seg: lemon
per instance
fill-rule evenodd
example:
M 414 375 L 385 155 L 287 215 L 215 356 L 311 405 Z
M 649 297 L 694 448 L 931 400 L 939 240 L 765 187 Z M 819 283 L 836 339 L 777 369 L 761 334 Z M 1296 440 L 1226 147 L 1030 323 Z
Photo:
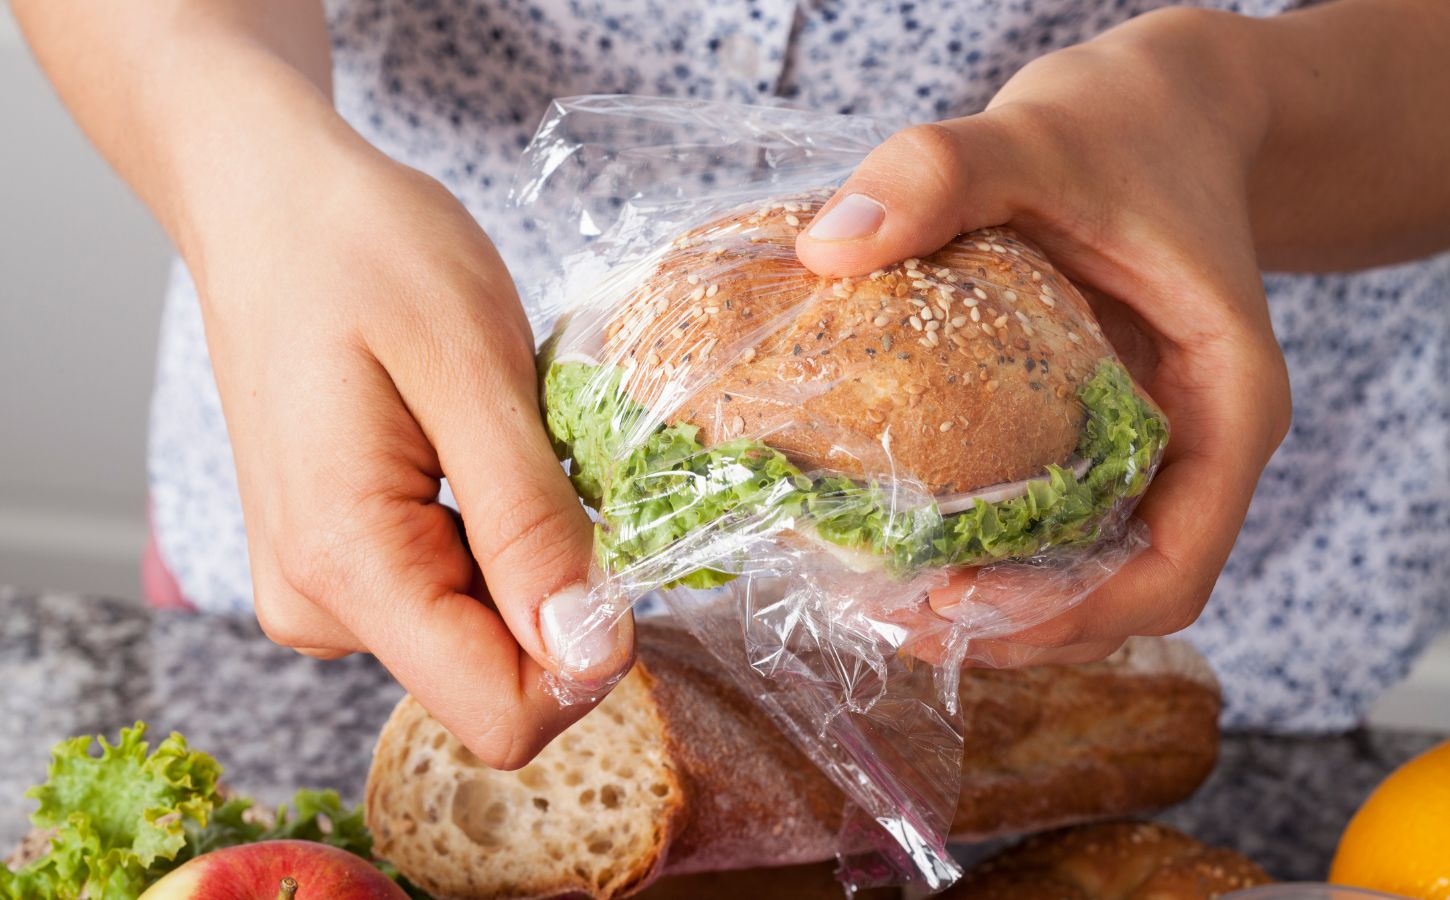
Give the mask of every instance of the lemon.
M 1351 820 L 1343 834 L 1331 868 L 1330 882 L 1388 892 L 1423 900 L 1450 900 L 1450 742 L 1446 742 L 1407 762 L 1388 776 L 1374 791 Z

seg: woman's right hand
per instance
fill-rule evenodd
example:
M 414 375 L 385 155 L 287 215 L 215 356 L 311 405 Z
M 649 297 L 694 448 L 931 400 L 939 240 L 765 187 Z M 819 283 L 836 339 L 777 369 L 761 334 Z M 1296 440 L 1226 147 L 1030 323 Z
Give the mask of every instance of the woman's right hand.
M 522 765 L 588 707 L 560 707 L 541 682 L 545 671 L 561 668 L 603 684 L 630 664 L 633 624 L 628 618 L 587 646 L 561 647 L 561 634 L 585 613 L 583 587 L 591 557 L 592 528 L 553 452 L 538 413 L 532 335 L 508 272 L 486 236 L 460 204 L 438 183 L 360 143 L 291 146 L 284 163 L 303 177 L 283 177 L 201 231 L 188 258 L 200 291 L 208 341 L 235 457 L 247 528 L 258 620 L 272 640 L 319 657 L 370 651 L 452 732 L 487 764 L 504 768 Z M 467 538 L 437 495 L 445 473 L 458 503 Z

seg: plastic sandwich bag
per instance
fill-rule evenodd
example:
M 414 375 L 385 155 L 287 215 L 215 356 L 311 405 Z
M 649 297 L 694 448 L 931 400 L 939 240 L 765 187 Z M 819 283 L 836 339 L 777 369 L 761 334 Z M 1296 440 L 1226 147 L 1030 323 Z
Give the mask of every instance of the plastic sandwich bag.
M 1129 516 L 1166 443 L 1166 424 L 1113 354 L 1080 294 L 1028 243 L 1004 228 L 964 236 L 939 253 L 850 279 L 817 278 L 795 259 L 794 237 L 862 158 L 903 123 L 713 102 L 608 95 L 556 101 L 524 155 L 513 199 L 551 261 L 517 275 L 540 346 L 541 402 L 550 434 L 596 524 L 596 562 L 589 584 L 595 611 L 569 646 L 584 647 L 644 595 L 655 593 L 852 802 L 841 835 L 842 879 L 849 885 L 909 882 L 934 891 L 960 874 L 945 846 L 959 795 L 964 737 L 956 697 L 959 670 L 977 640 L 1004 636 L 1049 619 L 1077 603 L 1143 546 L 1146 537 Z M 957 572 L 962 603 L 939 614 L 925 600 Z M 600 688 L 559 678 L 555 688 L 565 701 L 597 697 Z

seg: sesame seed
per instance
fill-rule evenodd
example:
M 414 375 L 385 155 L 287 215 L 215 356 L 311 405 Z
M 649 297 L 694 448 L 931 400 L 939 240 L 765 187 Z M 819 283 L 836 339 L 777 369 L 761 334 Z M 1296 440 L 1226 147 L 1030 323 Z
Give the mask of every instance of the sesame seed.
M 1015 303 L 1018 298 L 1015 291 L 1008 289 L 1003 292 L 1003 298 L 1009 303 Z
M 939 431 L 943 433 L 950 431 L 954 424 L 950 421 L 943 421 L 939 426 Z
M 978 370 L 978 377 L 980 381 L 985 382 L 990 379 L 990 373 L 988 369 L 983 367 Z
M 712 305 L 704 307 L 704 312 L 708 315 L 712 316 L 716 315 L 719 311 L 721 307 Z
M 1035 331 L 1033 327 L 1029 324 L 1024 322 L 1021 327 L 1026 335 L 1031 336 L 1035 336 Z
M 688 298 L 690 302 L 696 302 L 704 298 L 707 289 L 703 286 L 698 286 L 695 290 L 691 292 Z
M 981 323 L 980 327 L 982 331 L 986 336 L 991 337 L 995 336 L 994 332 L 989 324 L 985 323 Z
M 1041 288 L 1041 294 L 1044 296 L 1052 296 L 1054 292 L 1050 284 L 1043 284 Z
M 930 347 L 934 347 L 938 346 L 940 338 L 935 331 L 928 331 L 926 334 L 926 339 Z
M 968 317 L 964 315 L 956 315 L 950 321 L 951 325 L 959 328 L 965 325 L 968 319 Z
M 964 348 L 966 345 L 966 340 L 962 335 L 953 333 L 948 336 L 953 345 L 960 349 Z
M 932 342 L 928 339 L 932 336 L 929 334 L 918 339 L 918 344 L 924 347 L 930 348 L 932 346 Z
M 1030 324 L 1030 320 L 1026 314 L 1019 310 L 1015 314 L 1018 319 L 1024 324 Z
M 982 288 L 974 286 L 972 290 L 973 295 L 980 300 L 984 300 L 988 299 L 988 296 Z
M 909 302 L 913 305 L 919 307 L 924 307 L 927 305 L 925 301 L 919 298 L 914 297 L 909 299 Z
M 979 251 L 984 252 L 988 252 L 991 248 L 990 244 L 982 241 L 977 241 L 975 244 L 975 248 Z
M 1033 282 L 1041 282 L 1043 279 L 1042 273 L 1036 269 L 1031 272 L 1031 278 Z
M 712 298 L 718 293 L 719 289 L 718 283 L 714 283 L 709 286 L 705 293 L 705 297 Z
M 692 318 L 700 316 L 703 312 L 703 306 L 696 304 L 689 309 L 687 313 L 687 318 Z
M 742 361 L 748 363 L 754 359 L 757 351 L 754 347 L 747 347 L 742 355 Z
M 996 379 L 991 379 L 986 382 L 986 389 L 990 392 L 995 391 L 999 388 L 999 383 Z
M 873 319 L 873 324 L 879 327 L 887 325 L 890 320 L 886 315 L 879 315 Z
M 993 327 L 997 329 L 1003 328 L 1006 324 L 1009 318 L 1004 314 L 993 320 Z
M 784 218 L 787 224 L 792 227 L 800 227 L 800 220 L 795 214 L 789 214 Z
M 992 250 L 998 253 L 1005 253 L 1005 248 L 1000 244 L 995 243 L 990 246 Z
M 687 277 L 687 282 L 691 285 L 697 285 L 700 281 L 699 275 L 694 273 L 690 273 Z
M 918 268 L 920 264 L 920 259 L 916 258 L 911 258 L 904 261 L 905 268 L 909 270 L 914 270 Z
M 868 277 L 873 280 L 881 278 L 885 274 L 885 270 L 880 269 L 870 272 Z
M 1044 291 L 1040 297 L 1042 303 L 1049 308 L 1055 307 L 1055 301 Z
M 934 318 L 934 314 L 932 308 L 924 305 L 920 312 L 921 318 L 925 321 L 929 321 Z
M 894 295 L 899 298 L 904 297 L 909 293 L 909 285 L 904 281 L 900 281 L 896 285 L 893 291 Z
M 914 330 L 921 331 L 923 328 L 923 324 L 920 318 L 913 314 L 909 319 L 909 324 Z
M 892 348 L 892 338 L 890 334 L 882 336 L 882 349 L 889 352 Z
M 927 386 L 917 383 L 907 384 L 905 389 L 908 394 L 913 395 L 920 395 L 925 393 L 927 389 Z
M 798 203 L 792 202 L 788 202 L 783 205 L 783 209 L 788 212 L 797 212 L 802 211 L 803 207 Z
M 928 332 L 933 332 L 939 329 L 941 325 L 940 321 L 936 320 L 926 321 L 925 328 Z
M 672 363 L 667 362 L 663 365 L 662 369 L 667 379 L 674 377 L 676 370 L 676 366 Z
M 970 309 L 970 320 L 975 323 L 981 321 L 981 314 L 979 309 L 974 304 Z
M 744 427 L 743 417 L 737 415 L 732 418 L 731 423 L 731 431 L 738 434 L 743 431 Z
M 930 282 L 920 279 L 912 280 L 911 284 L 913 288 L 924 291 L 929 289 L 933 286 Z
M 974 308 L 981 302 L 974 296 L 963 297 L 962 304 L 968 308 Z
M 653 367 L 657 367 L 660 365 L 661 359 L 657 352 L 651 351 L 646 358 L 646 362 Z
M 939 278 L 947 278 L 951 271 L 942 267 L 934 267 L 934 274 Z
M 1083 343 L 1083 339 L 1075 332 L 1069 331 L 1067 334 L 1068 339 L 1074 343 L 1081 344 Z

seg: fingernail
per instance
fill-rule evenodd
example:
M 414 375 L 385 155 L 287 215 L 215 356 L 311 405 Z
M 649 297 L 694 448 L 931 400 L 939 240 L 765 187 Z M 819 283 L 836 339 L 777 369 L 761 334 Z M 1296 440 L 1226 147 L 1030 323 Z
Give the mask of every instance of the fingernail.
M 575 584 L 561 590 L 544 600 L 539 609 L 540 631 L 546 650 L 562 671 L 569 673 L 589 672 L 612 660 L 619 648 L 618 622 L 601 621 L 596 624 L 590 621 L 597 608 L 590 600 L 589 590 L 582 584 Z
M 826 241 L 840 241 L 861 239 L 874 234 L 878 231 L 886 215 L 886 210 L 883 204 L 864 194 L 853 193 L 847 196 L 826 212 L 815 219 L 807 233 L 811 238 Z

